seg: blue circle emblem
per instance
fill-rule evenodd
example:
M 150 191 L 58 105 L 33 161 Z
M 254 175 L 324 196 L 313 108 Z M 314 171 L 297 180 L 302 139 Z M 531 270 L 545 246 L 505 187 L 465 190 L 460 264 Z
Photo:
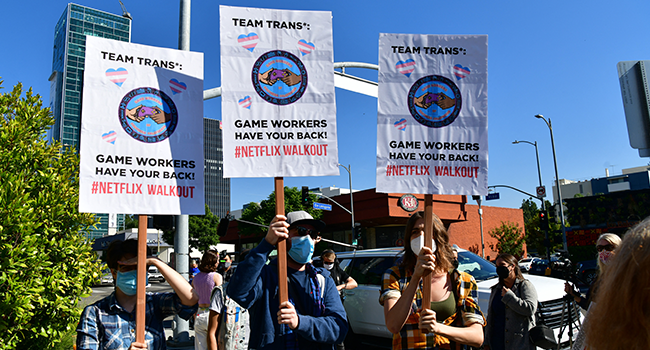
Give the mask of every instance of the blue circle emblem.
M 428 127 L 437 128 L 444 127 L 451 124 L 458 116 L 461 110 L 462 104 L 462 97 L 459 89 L 453 81 L 445 77 L 436 75 L 432 75 L 421 78 L 414 83 L 409 91 L 407 103 L 410 113 L 419 123 Z
M 308 81 L 307 72 L 304 65 L 297 56 L 285 51 L 279 50 L 275 50 L 264 53 L 260 56 L 255 63 L 252 70 L 252 82 L 256 92 L 263 99 L 271 104 L 280 105 L 288 105 L 297 101 L 304 95 Z
M 168 138 L 173 134 L 178 122 L 178 111 L 172 99 L 162 91 L 149 87 L 142 87 L 133 90 L 126 94 L 120 103 L 118 111 L 118 115 L 121 125 L 127 134 L 138 141 L 146 143 L 156 143 L 164 140 Z

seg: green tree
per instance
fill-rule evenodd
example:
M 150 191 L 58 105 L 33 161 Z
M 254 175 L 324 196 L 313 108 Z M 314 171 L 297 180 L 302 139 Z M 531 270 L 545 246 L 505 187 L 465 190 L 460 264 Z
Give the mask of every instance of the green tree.
M 532 198 L 530 198 L 522 201 L 521 208 L 523 212 L 525 233 L 525 241 L 529 250 L 533 249 L 540 254 L 545 254 L 544 237 L 544 232 L 540 231 L 539 212 L 539 208 Z
M 205 206 L 206 215 L 190 215 L 188 220 L 189 246 L 198 250 L 204 252 L 214 245 L 218 244 L 220 241 L 217 232 L 217 227 L 220 219 L 211 212 L 207 204 Z M 163 239 L 169 244 L 174 245 L 175 230 L 163 231 Z
M 275 215 L 276 208 L 275 203 L 275 190 L 268 197 L 259 204 L 255 203 L 250 203 L 248 207 L 243 211 L 241 219 L 247 221 L 253 222 L 264 225 L 268 225 Z M 284 187 L 284 195 L 285 213 L 302 210 L 306 211 L 316 219 L 322 218 L 322 211 L 314 209 L 311 207 L 306 208 L 301 204 L 302 191 L 295 187 Z M 268 229 L 258 226 L 250 225 L 245 223 L 239 222 L 238 227 L 242 236 L 250 236 L 264 234 Z M 310 201 L 314 202 L 319 199 L 316 195 L 310 194 Z
M 525 236 L 525 241 L 529 250 L 534 249 L 539 255 L 546 255 L 546 248 L 544 244 L 545 234 L 540 228 L 539 209 L 536 202 L 535 203 L 531 197 L 530 199 L 523 200 L 520 208 L 522 209 L 524 218 Z M 549 232 L 550 250 L 551 252 L 557 249 L 561 249 L 562 245 L 555 243 L 556 240 L 561 239 L 561 225 L 559 222 L 549 219 Z M 552 205 L 549 201 L 545 201 L 545 207 L 549 213 L 552 210 L 554 210 Z
M 519 257 L 523 255 L 523 249 L 524 239 L 522 230 L 517 223 L 507 222 L 502 221 L 500 226 L 490 231 L 489 234 L 498 241 L 496 244 L 489 243 L 491 249 L 496 251 L 500 254 L 505 253 Z
M 0 321 L 0 349 L 51 349 L 74 330 L 79 320 L 80 310 L 77 305 L 81 297 L 91 294 L 91 286 L 99 276 L 99 262 L 83 234 L 96 222 L 91 214 L 78 213 L 78 182 L 79 158 L 73 149 L 63 147 L 59 142 L 48 143 L 43 135 L 55 123 L 48 108 L 42 108 L 41 98 L 30 89 L 23 94 L 22 84 L 17 84 L 10 93 L 0 93 Z
M 126 214 L 124 218 L 124 225 L 125 225 L 124 229 L 137 228 L 138 228 L 138 218 L 134 215 L 130 215 Z

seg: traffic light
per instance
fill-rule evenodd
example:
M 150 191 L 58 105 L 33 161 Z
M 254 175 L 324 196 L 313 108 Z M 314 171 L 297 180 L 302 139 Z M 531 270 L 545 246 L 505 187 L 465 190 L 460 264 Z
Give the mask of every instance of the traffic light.
M 308 207 L 310 198 L 309 195 L 309 188 L 306 186 L 302 186 L 302 189 L 301 202 L 303 206 L 304 207 Z
M 547 214 L 545 211 L 540 211 L 539 214 L 539 226 L 542 231 L 547 231 L 549 228 L 549 224 Z
M 360 240 L 361 238 L 362 229 L 361 226 L 355 226 L 354 229 L 354 236 L 356 240 Z

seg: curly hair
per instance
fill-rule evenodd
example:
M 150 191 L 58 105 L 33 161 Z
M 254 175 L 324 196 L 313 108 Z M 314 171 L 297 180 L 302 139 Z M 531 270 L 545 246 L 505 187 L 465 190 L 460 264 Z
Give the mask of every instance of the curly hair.
M 650 217 L 645 219 L 626 233 L 615 255 L 601 275 L 599 289 L 585 325 L 587 341 L 589 349 L 650 349 L 650 299 L 647 294 L 650 289 Z
M 449 236 L 440 218 L 433 212 L 433 237 L 437 247 L 437 249 L 434 253 L 436 261 L 436 270 L 448 271 L 453 269 L 452 261 L 453 257 L 452 247 L 449 243 Z M 413 228 L 418 220 L 420 219 L 424 220 L 424 210 L 413 214 L 407 222 L 404 233 L 405 232 L 404 256 L 401 265 L 403 267 L 410 271 L 413 271 L 417 260 L 417 254 L 412 251 L 410 245 L 410 239 Z

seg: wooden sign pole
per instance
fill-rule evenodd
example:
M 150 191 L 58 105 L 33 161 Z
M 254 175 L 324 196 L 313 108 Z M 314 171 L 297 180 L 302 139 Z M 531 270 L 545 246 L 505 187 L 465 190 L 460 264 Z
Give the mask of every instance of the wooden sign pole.
M 425 215 L 424 219 L 425 223 L 424 237 L 425 247 L 432 248 L 433 234 L 433 222 L 432 194 L 425 194 L 424 198 L 425 200 L 425 207 L 424 209 Z M 422 309 L 430 309 L 431 305 L 431 282 L 432 274 L 429 274 L 423 278 L 423 284 Z
M 145 310 L 146 298 L 145 294 L 146 284 L 146 276 L 147 268 L 146 264 L 147 254 L 147 215 L 139 215 L 138 224 L 138 244 L 137 267 L 137 283 L 136 326 L 136 342 L 143 343 L 145 342 L 145 325 L 146 319 Z
M 278 275 L 279 291 L 279 302 L 282 303 L 288 300 L 287 268 L 286 247 L 286 239 L 280 239 L 277 244 Z M 285 215 L 284 202 L 284 188 L 283 177 L 275 177 L 275 187 L 276 209 L 276 215 Z

